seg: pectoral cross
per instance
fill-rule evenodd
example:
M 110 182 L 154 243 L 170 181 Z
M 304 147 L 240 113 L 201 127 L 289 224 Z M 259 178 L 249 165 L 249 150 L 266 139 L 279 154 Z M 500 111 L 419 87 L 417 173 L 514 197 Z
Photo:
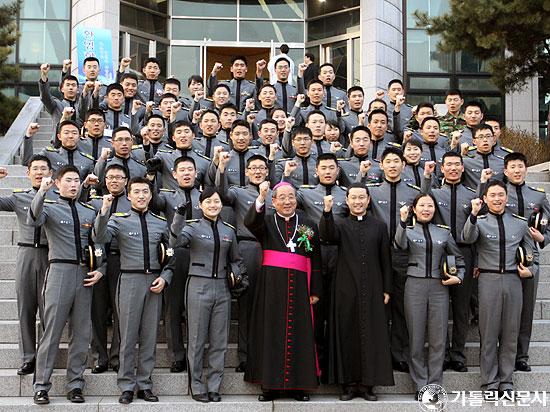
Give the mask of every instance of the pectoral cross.
M 292 239 L 286 244 L 287 249 L 288 248 L 290 248 L 290 250 L 293 254 L 295 252 L 295 248 L 297 245 L 298 244 L 294 243 Z

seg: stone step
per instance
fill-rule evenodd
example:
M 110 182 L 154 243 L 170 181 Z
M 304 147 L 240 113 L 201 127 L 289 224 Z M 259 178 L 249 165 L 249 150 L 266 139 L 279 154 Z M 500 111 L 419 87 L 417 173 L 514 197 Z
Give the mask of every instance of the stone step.
M 16 259 L 18 247 L 13 245 L 9 246 L 0 246 L 0 262 L 11 261 L 15 261 Z
M 537 183 L 544 182 L 549 182 L 550 180 L 550 173 L 546 172 L 540 172 L 528 171 L 527 175 L 526 176 L 526 182 L 528 182 L 530 186 L 531 185 L 536 185 Z
M 29 180 L 27 177 L 21 176 L 11 176 L 9 173 L 8 176 L 2 179 L 0 179 L 0 187 L 3 188 L 11 188 L 9 189 L 18 188 L 27 188 L 29 185 Z
M 15 280 L 0 280 L 0 299 L 8 299 L 12 298 L 12 299 L 16 297 L 15 282 Z
M 419 403 L 409 394 L 379 394 L 377 402 L 368 402 L 361 398 L 356 398 L 350 401 L 344 402 L 339 401 L 337 395 L 324 395 L 312 394 L 310 402 L 299 402 L 292 399 L 279 399 L 272 402 L 258 402 L 256 395 L 224 395 L 221 403 L 212 403 L 202 404 L 195 401 L 188 395 L 180 395 L 174 396 L 161 396 L 158 403 L 149 403 L 135 398 L 131 406 L 118 404 L 118 396 L 87 396 L 85 404 L 75 404 L 70 402 L 63 396 L 50 397 L 50 403 L 47 407 L 43 406 L 39 409 L 46 408 L 50 411 L 91 411 L 126 411 L 130 408 L 134 410 L 159 411 L 169 411 L 176 410 L 192 412 L 249 412 L 305 412 L 309 411 L 322 412 L 342 411 L 347 412 L 386 412 L 393 409 L 402 412 L 418 412 L 421 408 Z M 465 407 L 470 406 L 481 412 L 494 412 L 497 406 L 501 406 L 505 410 L 514 410 L 514 405 L 519 408 L 528 406 L 529 412 L 547 411 L 548 407 L 543 405 L 544 400 L 535 401 L 535 393 L 527 394 L 514 404 L 499 402 L 477 402 L 471 397 L 461 398 L 458 393 L 448 393 L 449 399 L 444 410 L 452 412 L 457 411 L 463 412 Z M 0 398 L 0 409 L 4 410 L 34 411 L 39 408 L 33 403 L 32 396 L 26 397 L 12 397 Z M 544 401 L 547 406 L 550 402 L 548 397 Z
M 173 374 L 167 369 L 155 369 L 152 376 L 154 385 L 153 390 L 160 395 L 170 395 L 181 396 L 188 393 L 188 377 L 187 373 Z M 550 391 L 550 366 L 542 366 L 533 368 L 531 373 L 514 372 L 514 388 L 518 391 Z M 17 376 L 14 369 L 2 369 L 0 373 L 0 387 L 5 388 L 0 395 L 15 396 L 32 396 L 33 392 L 32 384 L 33 380 L 33 375 Z M 86 385 L 84 391 L 84 395 L 109 396 L 119 396 L 120 393 L 116 385 L 116 374 L 111 371 L 98 375 L 91 374 L 90 370 L 86 370 L 85 375 Z M 480 381 L 480 375 L 479 368 L 471 368 L 469 372 L 462 373 L 445 371 L 443 378 L 443 387 L 448 391 L 479 391 Z M 226 368 L 220 390 L 221 395 L 257 395 L 260 391 L 260 387 L 243 381 L 243 373 L 238 373 Z M 413 394 L 415 389 L 408 373 L 394 372 L 395 386 L 385 387 L 376 387 L 375 392 L 382 394 Z M 64 396 L 66 373 L 64 369 L 55 369 L 51 379 L 52 385 L 49 396 Z M 323 385 L 314 393 L 318 395 L 338 395 L 341 391 L 340 386 L 330 385 Z
M 43 118 L 41 117 L 37 119 L 37 123 L 42 127 L 40 128 L 44 128 L 48 127 L 53 129 L 53 120 L 50 116 L 50 118 Z
M 0 245 L 8 246 L 17 244 L 19 237 L 19 230 L 8 229 L 6 230 L 0 230 Z

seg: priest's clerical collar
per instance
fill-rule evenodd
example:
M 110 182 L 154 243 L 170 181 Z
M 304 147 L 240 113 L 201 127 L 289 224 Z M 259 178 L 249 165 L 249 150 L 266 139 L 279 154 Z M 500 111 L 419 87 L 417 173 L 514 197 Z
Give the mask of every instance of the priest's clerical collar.
M 291 216 L 287 217 L 286 217 L 282 215 L 278 212 L 276 212 L 279 217 L 283 219 L 287 222 L 291 220 L 296 214 L 296 212 L 294 212 Z
M 364 220 L 366 217 L 367 215 L 365 210 L 365 213 L 362 215 L 356 215 L 350 214 L 351 218 L 355 220 L 360 221 Z

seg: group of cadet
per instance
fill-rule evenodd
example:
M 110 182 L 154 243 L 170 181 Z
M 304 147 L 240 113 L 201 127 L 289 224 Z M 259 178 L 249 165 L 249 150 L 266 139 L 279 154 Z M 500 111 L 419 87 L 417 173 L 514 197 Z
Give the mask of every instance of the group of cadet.
M 265 304 L 262 254 L 264 233 L 257 226 L 266 208 L 273 215 L 284 252 L 295 253 L 299 218 L 312 223 L 311 237 L 322 251 L 299 248 L 320 271 L 320 281 L 310 291 L 306 315 L 316 343 L 301 357 L 314 356 L 315 376 L 322 382 L 343 385 L 342 401 L 361 396 L 374 401 L 373 385 L 393 385 L 393 371 L 410 372 L 417 394 L 426 384 L 441 383 L 444 369 L 466 372 L 465 344 L 472 315 L 478 324 L 481 338 L 481 388 L 488 394 L 510 395 L 513 370 L 530 371 L 528 353 L 538 279 L 538 250 L 548 242 L 546 224 L 550 208 L 543 190 L 525 185 L 527 158 L 500 145 L 501 121 L 486 116 L 481 102 L 464 102 L 459 89 L 446 92 L 447 114 L 438 116 L 432 103 L 406 104 L 404 84 L 396 78 L 370 100 L 359 85 L 344 91 L 334 87 L 335 69 L 329 62 L 316 67 L 310 54 L 297 68 L 297 77 L 293 79 L 293 62 L 284 54 L 274 58 L 271 82 L 264 78 L 267 62 L 256 61 L 255 82 L 247 80 L 248 62 L 242 55 L 231 58 L 232 80 L 222 81 L 216 78 L 223 65 L 216 62 L 206 83 L 199 74 L 189 77 L 185 94 L 178 78 L 160 79 L 160 63 L 153 57 L 142 62 L 142 80 L 128 69 L 132 59 L 122 58 L 115 83 L 106 86 L 98 83 L 99 59 L 90 56 L 84 60 L 85 84 L 71 74 L 71 61 L 65 61 L 58 98 L 51 92 L 49 64 L 41 65 L 40 98 L 57 125 L 52 145 L 32 156 L 32 140 L 39 127 L 33 123 L 27 130 L 23 146 L 31 186 L 0 199 L 0 208 L 18 214 L 17 296 L 20 325 L 21 375 L 34 373 L 35 404 L 48 404 L 53 369 L 64 326 L 68 322 L 67 398 L 73 402 L 83 402 L 84 374 L 90 344 L 94 359 L 92 374 L 115 370 L 122 403 L 131 403 L 135 394 L 146 401 L 158 401 L 152 383 L 158 323 L 163 319 L 174 374 L 188 370 L 192 398 L 201 402 L 219 402 L 228 341 L 232 295 L 238 298 L 238 368 L 247 381 L 262 384 L 261 400 L 270 400 L 290 390 L 296 399 L 309 400 L 299 381 L 286 385 L 295 358 L 283 356 L 282 380 L 261 369 L 271 342 L 258 343 L 259 329 L 277 328 L 252 310 Z M 345 299 L 347 268 L 354 268 L 359 282 Z M 203 377 L 203 356 L 208 342 L 208 374 Z M 40 315 L 41 337 L 37 343 L 35 321 Z M 450 306 L 452 310 L 452 333 L 446 333 Z M 284 237 L 279 228 L 279 217 L 289 231 Z M 367 292 L 375 281 L 379 296 Z M 108 324 L 114 332 L 108 345 Z

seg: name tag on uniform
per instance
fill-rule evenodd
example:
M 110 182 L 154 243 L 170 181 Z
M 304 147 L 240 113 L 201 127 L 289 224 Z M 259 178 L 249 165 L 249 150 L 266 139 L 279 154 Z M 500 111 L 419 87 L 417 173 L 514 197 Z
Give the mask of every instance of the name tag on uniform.
M 378 200 L 377 203 L 380 204 L 387 205 L 388 203 L 388 201 L 386 200 Z
M 437 201 L 438 206 L 444 207 L 448 207 L 449 205 L 447 203 L 438 201 L 438 203 Z
M 238 170 L 236 169 L 229 168 L 228 167 L 227 172 L 238 172 Z
M 205 239 L 211 239 L 212 237 L 208 235 L 201 234 L 200 237 L 200 238 Z
M 141 234 L 138 232 L 128 232 L 128 235 L 131 236 L 138 236 Z
M 487 234 L 486 236 L 489 240 L 490 239 L 494 240 L 498 238 L 498 236 L 496 235 L 491 234 Z
M 68 225 L 72 225 L 72 221 L 68 220 L 60 220 L 59 223 L 62 224 Z
M 411 240 L 415 243 L 422 243 L 425 241 L 422 239 L 413 239 Z

